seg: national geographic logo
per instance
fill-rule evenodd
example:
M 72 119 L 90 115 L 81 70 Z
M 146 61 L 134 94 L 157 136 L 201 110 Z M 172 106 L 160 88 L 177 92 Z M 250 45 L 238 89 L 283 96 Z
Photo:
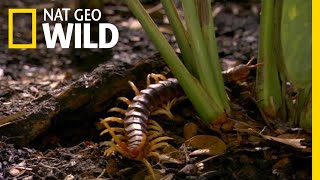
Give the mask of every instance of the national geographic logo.
M 119 32 L 116 26 L 110 23 L 99 23 L 99 38 L 98 42 L 91 42 L 90 33 L 90 22 L 94 21 L 98 22 L 101 18 L 101 11 L 98 9 L 76 9 L 73 14 L 74 18 L 77 22 L 75 23 L 67 23 L 66 33 L 61 22 L 65 21 L 66 22 L 68 21 L 68 17 L 71 10 L 70 8 L 52 8 L 50 9 L 43 9 L 43 15 L 42 32 L 43 32 L 47 48 L 55 48 L 58 40 L 62 48 L 70 48 L 72 36 L 74 36 L 74 41 L 75 48 L 110 48 L 114 47 L 117 43 L 119 38 Z M 36 27 L 37 19 L 37 9 L 28 8 L 24 9 L 8 9 L 8 48 L 17 48 L 21 49 L 36 48 L 37 46 L 37 31 Z M 14 43 L 13 17 L 15 13 L 26 14 L 31 14 L 32 23 L 32 39 L 30 44 L 18 44 Z M 107 29 L 111 31 L 112 36 L 110 41 L 107 43 Z
M 32 48 L 36 48 L 36 9 L 9 9 L 8 12 L 8 47 L 11 48 Z M 25 14 L 29 14 L 30 13 L 32 17 L 32 37 L 31 44 L 14 44 L 13 41 L 13 17 L 15 13 Z

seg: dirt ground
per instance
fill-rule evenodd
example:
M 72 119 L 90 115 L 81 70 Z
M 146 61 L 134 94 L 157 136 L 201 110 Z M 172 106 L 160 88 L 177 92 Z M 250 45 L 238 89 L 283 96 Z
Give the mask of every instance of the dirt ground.
M 44 44 L 43 37 L 37 36 L 38 49 L 23 49 L 15 50 L 7 48 L 7 7 L 34 7 L 39 8 L 59 6 L 69 6 L 74 1 L 37 3 L 32 0 L 22 0 L 12 1 L 6 0 L 0 2 L 0 118 L 21 111 L 28 105 L 33 104 L 43 97 L 59 92 L 64 87 L 86 75 L 101 64 L 114 61 L 121 61 L 129 64 L 133 64 L 145 58 L 153 56 L 158 52 L 138 22 L 130 13 L 126 6 L 120 3 L 106 3 L 102 9 L 106 21 L 115 24 L 120 32 L 120 38 L 118 44 L 110 50 L 100 49 L 63 49 L 59 47 L 52 49 L 47 49 Z M 306 149 L 297 148 L 295 143 L 282 143 L 276 140 L 265 140 L 265 136 L 258 136 L 251 132 L 244 131 L 245 127 L 238 127 L 239 131 L 225 129 L 213 131 L 203 125 L 199 125 L 198 133 L 215 136 L 223 140 L 227 147 L 223 154 L 212 156 L 201 154 L 188 157 L 192 150 L 183 146 L 183 126 L 187 123 L 200 123 L 195 113 L 188 101 L 180 103 L 172 110 L 180 118 L 179 122 L 166 121 L 164 117 L 157 117 L 166 133 L 175 139 L 171 144 L 188 158 L 182 162 L 172 162 L 161 164 L 152 162 L 163 179 L 311 179 L 311 135 L 299 129 L 285 129 L 281 135 L 305 139 L 302 144 Z M 83 132 L 77 132 L 79 137 L 74 140 L 62 127 L 58 130 L 54 126 L 50 131 L 26 147 L 16 147 L 8 142 L 11 138 L 0 132 L 0 179 L 97 179 L 143 179 L 147 170 L 144 165 L 139 162 L 127 159 L 119 154 L 115 154 L 110 157 L 102 156 L 106 147 L 99 147 L 99 142 L 104 138 L 98 137 L 100 131 L 95 129 L 96 136 L 90 136 Z M 257 57 L 258 42 L 260 5 L 251 1 L 240 3 L 236 1 L 217 1 L 214 7 L 215 22 L 219 53 L 224 69 L 234 64 L 245 63 L 252 57 Z M 240 92 L 245 89 L 250 91 L 254 84 L 254 72 L 247 78 L 247 85 L 229 85 L 235 93 L 230 94 L 234 108 L 246 112 L 244 117 L 242 112 L 239 119 L 246 117 L 247 123 L 267 134 L 271 134 L 269 127 L 261 118 L 253 101 L 248 98 L 243 98 Z M 157 9 L 152 15 L 161 30 L 178 53 L 179 50 L 162 10 Z M 15 27 L 14 36 L 18 43 L 28 42 L 29 25 L 25 16 L 18 16 L 15 20 Z M 149 9 L 157 7 L 157 2 L 143 4 Z M 100 120 L 92 120 L 93 128 L 95 123 Z M 40 20 L 37 25 L 40 32 Z

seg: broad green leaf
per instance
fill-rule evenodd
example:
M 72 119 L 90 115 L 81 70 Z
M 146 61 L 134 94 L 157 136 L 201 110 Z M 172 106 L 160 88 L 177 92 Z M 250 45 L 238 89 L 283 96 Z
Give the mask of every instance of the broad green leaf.
M 281 28 L 281 39 L 285 71 L 288 79 L 295 87 L 299 88 L 303 88 L 306 86 L 311 84 L 311 19 L 311 0 L 283 0 L 283 6 Z

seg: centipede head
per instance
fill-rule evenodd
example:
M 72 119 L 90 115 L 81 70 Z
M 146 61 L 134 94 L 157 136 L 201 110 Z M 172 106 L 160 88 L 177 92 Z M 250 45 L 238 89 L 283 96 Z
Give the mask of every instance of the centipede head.
M 141 141 L 138 142 L 140 142 L 136 147 L 135 144 L 131 144 L 129 147 L 125 145 L 127 149 L 126 150 L 127 154 L 126 155 L 128 158 L 141 161 L 144 158 L 148 155 L 150 148 L 147 141 L 147 136 L 145 135 L 143 135 L 143 137 Z

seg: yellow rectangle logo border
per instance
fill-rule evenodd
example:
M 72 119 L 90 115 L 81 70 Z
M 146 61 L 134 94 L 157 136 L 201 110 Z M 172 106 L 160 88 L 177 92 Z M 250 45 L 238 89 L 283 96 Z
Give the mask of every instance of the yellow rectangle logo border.
M 8 9 L 8 47 L 10 48 L 14 48 L 27 49 L 36 48 L 36 9 L 32 8 L 16 8 L 14 9 Z M 14 44 L 13 41 L 13 14 L 16 14 L 14 13 L 27 14 L 31 13 L 32 17 L 32 40 L 31 44 Z

